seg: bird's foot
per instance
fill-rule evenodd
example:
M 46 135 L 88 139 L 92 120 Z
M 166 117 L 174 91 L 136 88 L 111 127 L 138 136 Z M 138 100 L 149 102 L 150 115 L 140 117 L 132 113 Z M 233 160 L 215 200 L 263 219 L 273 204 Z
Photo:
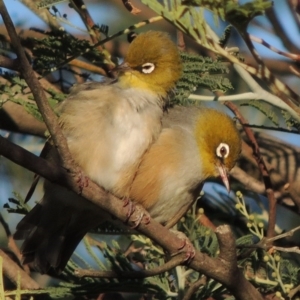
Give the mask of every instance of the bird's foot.
M 144 218 L 144 224 L 149 224 L 150 222 L 150 214 L 146 211 L 144 207 L 140 205 L 135 205 L 135 211 L 136 217 L 134 219 L 130 220 L 133 224 L 134 225 L 130 227 L 133 229 L 137 228 L 141 223 Z
M 123 207 L 128 207 L 128 209 L 126 215 L 126 220 L 125 222 L 127 223 L 132 215 L 135 211 L 135 204 L 129 199 L 130 198 L 126 196 L 122 198 L 123 203 Z
M 129 223 L 127 222 L 131 221 L 129 222 L 134 224 L 131 227 L 132 229 L 137 228 L 144 218 L 145 225 L 146 223 L 147 225 L 150 221 L 150 214 L 146 211 L 144 207 L 138 204 L 136 204 L 127 197 L 126 196 L 122 198 L 123 203 L 123 207 L 129 206 L 126 214 L 126 219 L 125 223 Z M 134 217 L 132 218 L 131 218 L 133 215 L 134 213 Z
M 178 247 L 178 252 L 172 254 L 171 256 L 173 256 L 177 255 L 181 253 L 185 253 L 186 254 L 184 262 L 190 263 L 193 258 L 195 257 L 196 251 L 193 245 L 186 235 L 183 232 L 171 229 L 172 232 L 176 234 L 176 236 L 182 240 L 182 244 Z
M 77 180 L 77 183 L 79 188 L 79 192 L 81 193 L 83 189 L 83 188 L 88 187 L 89 183 L 89 178 L 80 170 Z

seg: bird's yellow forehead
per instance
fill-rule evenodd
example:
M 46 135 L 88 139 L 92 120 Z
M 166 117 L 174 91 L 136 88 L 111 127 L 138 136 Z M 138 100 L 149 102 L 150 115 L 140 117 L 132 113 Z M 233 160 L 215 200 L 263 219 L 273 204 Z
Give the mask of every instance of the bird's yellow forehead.
M 149 88 L 164 97 L 175 85 L 176 82 L 180 77 L 182 73 L 182 65 L 179 52 L 175 44 L 171 40 L 168 35 L 162 32 L 152 31 L 148 31 L 137 36 L 130 45 L 125 58 L 125 62 L 131 70 L 127 71 L 123 74 L 120 74 L 121 80 L 125 84 L 130 84 L 142 88 Z M 149 69 L 145 69 L 148 65 Z
M 179 52 L 175 44 L 171 40 L 169 36 L 166 33 L 157 31 L 148 31 L 140 34 L 133 40 L 128 49 L 125 59 L 126 62 L 133 67 L 139 66 L 143 64 L 148 62 L 157 63 L 161 60 L 161 61 L 165 61 L 174 60 L 174 66 L 179 63 L 180 65 L 180 57 Z
M 210 169 L 209 172 L 216 172 L 215 166 L 218 162 L 222 161 L 225 167 L 230 170 L 234 165 L 241 151 L 241 139 L 238 131 L 233 121 L 226 115 L 216 110 L 212 109 L 203 108 L 202 114 L 200 113 L 195 125 L 195 134 L 200 156 L 204 158 L 203 165 Z M 228 145 L 229 155 L 222 160 L 218 157 L 217 153 L 219 148 L 222 143 Z

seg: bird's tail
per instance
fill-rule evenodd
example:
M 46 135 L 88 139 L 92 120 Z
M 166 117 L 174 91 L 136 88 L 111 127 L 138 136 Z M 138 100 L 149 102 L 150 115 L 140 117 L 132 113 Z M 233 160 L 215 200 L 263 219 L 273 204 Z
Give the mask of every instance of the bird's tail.
M 101 223 L 101 218 L 99 215 L 99 208 L 76 194 L 64 188 L 46 181 L 45 186 L 45 194 L 43 198 L 18 224 L 14 236 L 17 240 L 24 239 L 21 249 L 23 257 L 23 263 L 28 264 L 37 271 L 43 274 L 60 274 L 65 267 L 69 259 L 77 246 L 86 233 Z

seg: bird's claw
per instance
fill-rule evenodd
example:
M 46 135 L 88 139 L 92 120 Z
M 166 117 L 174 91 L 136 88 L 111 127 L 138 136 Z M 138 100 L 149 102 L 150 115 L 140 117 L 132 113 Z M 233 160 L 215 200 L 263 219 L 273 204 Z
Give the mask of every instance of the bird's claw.
M 77 182 L 79 188 L 79 192 L 81 193 L 83 189 L 83 188 L 88 187 L 89 183 L 89 178 L 85 175 L 84 174 L 81 170 L 78 175 Z
M 126 216 L 126 221 L 124 222 L 128 223 L 129 221 L 134 224 L 130 227 L 133 229 L 137 228 L 141 223 L 144 218 L 145 225 L 146 223 L 147 225 L 150 221 L 150 216 L 148 212 L 140 205 L 135 204 L 128 198 L 124 198 L 124 207 L 128 206 L 128 210 Z M 133 215 L 135 212 L 135 217 L 132 219 L 130 219 Z
M 133 229 L 134 229 L 138 227 L 141 223 L 144 218 L 144 222 L 146 225 L 150 223 L 150 214 L 140 205 L 136 205 L 136 211 L 137 217 L 134 219 L 130 221 L 133 222 L 133 226 L 130 227 Z
M 188 238 L 184 233 L 176 230 L 171 230 L 172 232 L 176 234 L 176 236 L 182 240 L 182 242 L 180 246 L 179 245 L 178 250 L 177 252 L 172 254 L 171 256 L 173 256 L 177 255 L 181 253 L 185 253 L 186 255 L 184 261 L 185 262 L 189 264 L 195 256 L 196 252 L 196 251 L 193 245 Z
M 123 207 L 129 206 L 128 207 L 128 209 L 126 215 L 126 220 L 125 222 L 127 223 L 132 215 L 135 211 L 136 207 L 134 203 L 127 197 L 125 197 L 122 199 L 123 203 Z

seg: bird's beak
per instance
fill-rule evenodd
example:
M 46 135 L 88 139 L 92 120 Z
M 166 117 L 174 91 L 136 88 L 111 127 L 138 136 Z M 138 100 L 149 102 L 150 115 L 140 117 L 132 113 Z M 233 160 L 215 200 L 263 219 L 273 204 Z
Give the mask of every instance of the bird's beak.
M 218 166 L 217 164 L 217 168 L 221 178 L 229 194 L 230 190 L 230 186 L 229 182 L 228 175 L 227 171 L 225 167 L 221 162 Z
M 119 74 L 120 73 L 124 73 L 129 70 L 131 70 L 131 67 L 127 64 L 129 63 L 124 62 L 123 63 L 110 70 L 109 72 L 112 74 L 113 78 L 117 78 Z
M 117 66 L 113 69 L 112 68 L 111 72 L 124 72 L 131 69 L 131 68 L 128 64 L 127 62 L 123 62 L 123 63 Z

